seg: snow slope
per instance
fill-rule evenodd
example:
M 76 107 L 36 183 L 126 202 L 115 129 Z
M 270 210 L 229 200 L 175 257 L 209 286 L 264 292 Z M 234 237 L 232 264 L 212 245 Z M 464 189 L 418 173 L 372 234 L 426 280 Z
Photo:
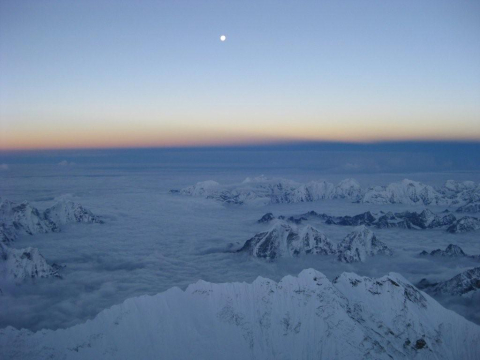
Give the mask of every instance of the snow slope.
M 242 283 L 213 284 L 202 281 L 188 287 L 184 293 L 176 287 L 154 296 L 145 296 L 129 299 L 122 304 L 103 311 L 95 319 L 73 327 L 54 331 L 44 330 L 35 333 L 10 327 L 0 330 L 0 351 L 4 359 L 160 359 L 164 360 L 175 359 L 276 359 L 456 359 L 471 360 L 480 358 L 480 327 L 445 309 L 429 296 L 419 291 L 395 272 L 375 280 L 346 272 L 331 283 L 321 272 L 310 269 L 301 272 L 298 277 L 287 276 L 277 283 L 266 278 L 258 278 L 252 284 Z

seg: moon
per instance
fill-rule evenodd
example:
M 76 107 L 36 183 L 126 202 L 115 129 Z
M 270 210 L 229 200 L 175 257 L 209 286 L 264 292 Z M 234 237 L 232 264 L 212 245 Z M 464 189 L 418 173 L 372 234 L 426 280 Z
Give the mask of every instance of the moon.
M 220 39 L 223 43 L 226 39 L 226 36 L 225 35 L 221 35 L 220 38 Z

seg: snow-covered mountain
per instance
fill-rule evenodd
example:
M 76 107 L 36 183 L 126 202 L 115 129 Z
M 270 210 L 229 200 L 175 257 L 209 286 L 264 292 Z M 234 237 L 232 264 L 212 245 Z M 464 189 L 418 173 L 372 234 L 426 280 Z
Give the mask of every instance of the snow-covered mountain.
M 73 222 L 96 223 L 102 223 L 101 219 L 93 214 L 82 206 L 71 201 L 61 200 L 51 207 L 42 212 L 25 201 L 19 205 L 7 200 L 0 200 L 0 279 L 6 281 L 19 283 L 27 279 L 51 277 L 60 277 L 57 272 L 57 268 L 49 265 L 36 248 L 15 249 L 9 246 L 12 241 L 14 241 L 18 234 L 29 234 L 55 232 L 60 231 L 62 225 Z
M 379 255 L 389 256 L 393 255 L 393 251 L 386 246 L 383 242 L 379 241 L 374 233 L 365 226 L 363 225 L 356 228 L 353 232 L 346 236 L 342 242 L 338 244 L 338 260 L 344 262 L 350 263 L 355 262 L 365 262 L 368 257 Z
M 265 204 L 272 203 L 289 203 L 310 202 L 328 199 L 347 199 L 354 202 L 381 204 L 440 205 L 462 205 L 472 202 L 480 201 L 480 186 L 472 181 L 458 182 L 449 179 L 443 187 L 438 188 L 415 181 L 406 179 L 384 186 L 376 186 L 366 189 L 362 189 L 359 183 L 353 179 L 346 179 L 341 181 L 336 185 L 325 180 L 313 181 L 306 183 L 298 183 L 292 180 L 260 176 L 246 179 L 241 183 L 224 185 L 212 180 L 204 181 L 180 190 L 171 190 L 171 193 L 178 193 L 182 195 L 204 197 L 226 203 L 238 204 L 251 203 Z
M 358 201 L 361 197 L 362 191 L 358 182 L 353 179 L 347 179 L 340 182 L 336 185 L 332 183 L 322 180 L 309 182 L 304 184 L 287 179 L 275 178 L 271 179 L 263 176 L 245 179 L 241 184 L 222 185 L 212 180 L 204 181 L 180 190 L 173 190 L 170 192 L 190 196 L 198 196 L 216 200 L 221 202 L 237 204 L 252 203 L 268 204 L 269 203 L 290 203 L 309 202 L 327 199 L 349 199 L 353 201 Z
M 16 204 L 3 198 L 0 202 L 0 222 L 3 228 L 10 232 L 13 237 L 9 237 L 9 241 L 13 241 L 16 233 L 24 233 L 28 234 L 54 232 L 59 230 L 58 226 L 48 218 L 46 218 L 44 213 L 33 207 L 26 201 L 20 204 Z
M 454 233 L 461 233 L 479 230 L 480 228 L 480 219 L 479 219 L 475 217 L 466 216 L 462 218 L 455 221 L 451 226 L 447 228 L 447 232 Z
M 81 205 L 71 201 L 63 200 L 58 202 L 50 208 L 46 209 L 44 213 L 46 218 L 58 225 L 77 222 L 82 223 L 104 223 L 98 216 L 94 215 L 88 210 Z
M 271 260 L 280 257 L 289 257 L 310 254 L 316 254 L 331 255 L 336 253 L 335 247 L 326 236 L 313 227 L 308 226 L 298 229 L 291 226 L 283 222 L 278 222 L 268 231 L 257 234 L 252 238 L 248 240 L 238 252 L 246 252 L 255 257 L 263 258 Z
M 75 222 L 94 223 L 102 223 L 103 221 L 79 204 L 66 200 L 61 200 L 57 202 L 51 207 L 42 212 L 25 201 L 19 205 L 7 200 L 3 199 L 0 202 L 0 241 L 7 243 L 12 241 L 16 238 L 17 234 L 27 234 L 31 235 L 38 233 L 59 232 L 62 225 Z
M 455 296 L 460 296 L 471 295 L 472 293 L 480 290 L 480 266 L 472 269 L 465 271 L 459 274 L 448 280 L 436 283 L 430 283 L 424 279 L 421 281 L 421 285 L 430 293 L 435 294 L 443 294 Z
M 26 279 L 53 277 L 59 277 L 56 269 L 48 264 L 44 258 L 39 252 L 38 249 L 30 247 L 22 249 L 14 249 L 0 242 L 0 279 L 17 283 L 20 283 Z
M 451 201 L 447 199 L 440 193 L 431 186 L 415 181 L 405 179 L 400 182 L 392 183 L 385 187 L 379 186 L 368 189 L 361 201 L 363 203 L 386 204 L 410 204 L 433 205 L 449 205 Z
M 190 286 L 184 291 L 174 288 L 158 295 L 133 298 L 100 313 L 96 318 L 83 324 L 55 331 L 45 330 L 34 333 L 9 327 L 0 330 L 0 352 L 4 359 L 146 359 L 209 359 L 263 359 L 425 359 L 448 360 L 452 359 L 475 360 L 480 358 L 480 327 L 466 320 L 457 314 L 444 308 L 429 296 L 419 291 L 400 275 L 394 273 L 375 279 L 344 273 L 331 282 L 320 272 L 310 269 L 301 272 L 297 277 L 287 276 L 277 283 L 271 280 L 259 277 L 252 284 L 242 283 L 213 284 L 202 281 Z

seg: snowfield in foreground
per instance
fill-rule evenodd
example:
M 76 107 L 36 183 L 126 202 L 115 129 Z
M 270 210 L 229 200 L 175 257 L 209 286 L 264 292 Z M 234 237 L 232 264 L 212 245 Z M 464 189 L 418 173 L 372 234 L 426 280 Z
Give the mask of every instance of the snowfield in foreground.
M 362 277 L 352 273 L 344 273 L 331 283 L 321 272 L 310 269 L 301 272 L 298 277 L 286 276 L 279 283 L 260 277 L 251 284 L 243 283 L 214 284 L 201 281 L 188 287 L 185 292 L 176 287 L 154 296 L 144 296 L 133 298 L 102 312 L 93 320 L 64 330 L 31 332 L 10 327 L 0 330 L 0 352 L 5 359 L 226 359 L 480 359 L 480 327 L 444 308 L 431 298 L 414 287 L 400 275 L 393 273 L 377 279 Z

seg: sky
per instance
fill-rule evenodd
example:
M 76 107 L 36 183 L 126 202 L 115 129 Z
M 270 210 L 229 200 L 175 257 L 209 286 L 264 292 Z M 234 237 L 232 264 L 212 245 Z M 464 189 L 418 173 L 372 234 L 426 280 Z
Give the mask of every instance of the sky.
M 417 1 L 275 1 L 271 0 L 219 1 L 108 1 L 104 0 L 60 1 L 20 1 L 0 0 L 0 150 L 131 147 L 168 147 L 258 144 L 294 141 L 326 141 L 359 142 L 419 140 L 459 140 L 480 141 L 480 1 Z

